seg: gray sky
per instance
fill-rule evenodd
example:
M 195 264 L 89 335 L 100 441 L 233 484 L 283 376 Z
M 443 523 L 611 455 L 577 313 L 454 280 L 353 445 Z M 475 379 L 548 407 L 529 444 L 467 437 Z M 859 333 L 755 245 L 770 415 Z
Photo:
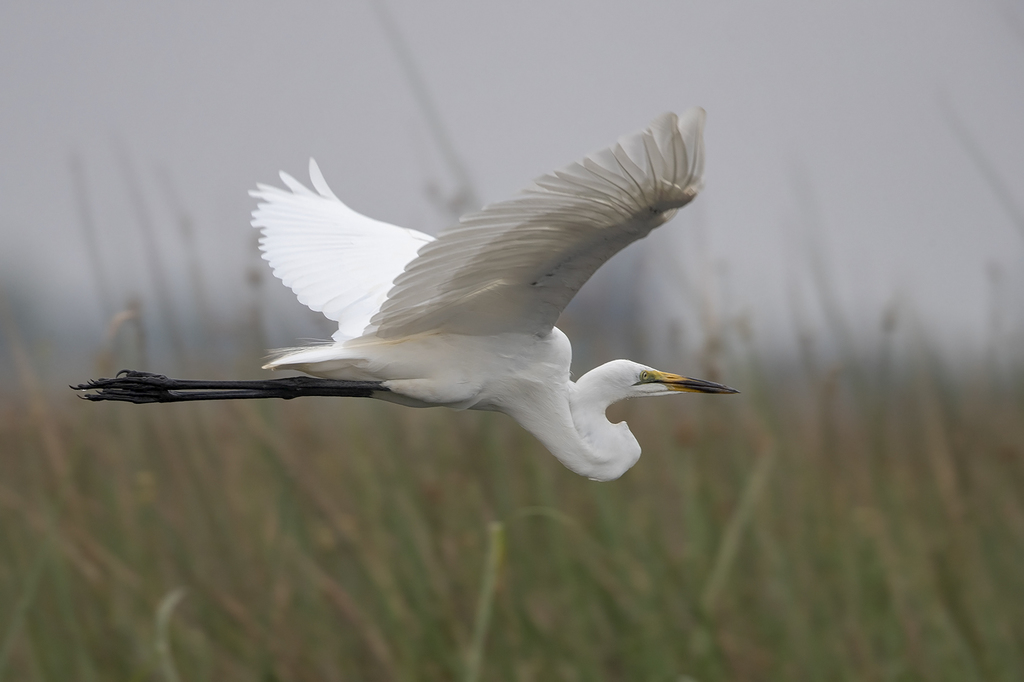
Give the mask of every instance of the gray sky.
M 1010 210 L 1024 211 L 1024 10 L 999 0 L 832 3 L 546 2 L 392 1 L 388 5 L 484 202 L 508 197 L 537 175 L 566 164 L 648 123 L 657 113 L 700 105 L 708 111 L 706 191 L 701 198 L 649 241 L 629 251 L 584 289 L 579 311 L 633 308 L 660 334 L 669 318 L 693 316 L 695 287 L 712 285 L 731 311 L 749 314 L 761 339 L 789 342 L 796 300 L 814 316 L 808 263 L 814 250 L 855 325 L 874 328 L 888 302 L 896 299 L 949 348 L 983 344 L 992 327 L 994 299 L 1007 326 L 1018 324 L 1024 300 L 1024 237 Z M 451 181 L 394 52 L 369 1 L 330 3 L 6 3 L 0 14 L 0 234 L 0 280 L 12 299 L 36 308 L 36 317 L 90 345 L 100 342 L 104 323 L 75 195 L 70 158 L 80 158 L 109 287 L 118 306 L 133 292 L 150 301 L 154 292 L 128 175 L 153 225 L 168 278 L 179 284 L 190 272 L 174 216 L 184 208 L 194 221 L 200 265 L 216 310 L 225 315 L 249 305 L 243 275 L 254 260 L 248 189 L 284 169 L 304 180 L 307 157 L 315 155 L 335 193 L 355 209 L 382 220 L 434 232 L 446 221 L 425 195 L 429 180 Z M 283 287 L 273 284 L 271 341 L 285 344 L 316 329 Z M 951 126 L 955 116 L 1006 191 L 1001 199 Z M 179 292 L 174 305 L 183 318 L 191 300 Z

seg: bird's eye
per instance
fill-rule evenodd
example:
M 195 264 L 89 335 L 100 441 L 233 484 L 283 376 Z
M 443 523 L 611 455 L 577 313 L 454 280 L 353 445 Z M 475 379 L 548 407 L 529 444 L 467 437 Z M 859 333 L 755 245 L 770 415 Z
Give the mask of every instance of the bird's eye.
M 647 381 L 650 377 L 650 375 L 648 371 L 642 371 L 639 377 L 641 381 Z

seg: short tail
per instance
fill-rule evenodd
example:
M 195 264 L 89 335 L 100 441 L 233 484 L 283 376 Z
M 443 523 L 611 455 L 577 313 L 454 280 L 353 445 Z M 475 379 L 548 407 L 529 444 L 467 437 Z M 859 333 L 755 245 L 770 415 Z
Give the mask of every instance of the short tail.
M 268 355 L 262 369 L 279 370 L 287 369 L 300 370 L 305 366 L 333 361 L 339 361 L 337 347 L 335 343 L 325 343 L 321 345 L 283 348 L 272 350 Z

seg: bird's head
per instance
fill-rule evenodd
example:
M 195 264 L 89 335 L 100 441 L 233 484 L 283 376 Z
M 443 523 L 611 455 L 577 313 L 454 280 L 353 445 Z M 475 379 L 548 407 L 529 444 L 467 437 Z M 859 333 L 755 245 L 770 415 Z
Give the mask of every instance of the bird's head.
M 600 366 L 580 378 L 576 385 L 584 392 L 608 404 L 635 397 L 669 395 L 683 392 L 733 394 L 739 391 L 722 384 L 661 371 L 629 360 L 615 360 Z
M 734 394 L 740 392 L 725 385 L 709 381 L 656 370 L 652 368 L 637 365 L 634 372 L 635 380 L 632 387 L 638 396 L 668 395 L 681 392 Z

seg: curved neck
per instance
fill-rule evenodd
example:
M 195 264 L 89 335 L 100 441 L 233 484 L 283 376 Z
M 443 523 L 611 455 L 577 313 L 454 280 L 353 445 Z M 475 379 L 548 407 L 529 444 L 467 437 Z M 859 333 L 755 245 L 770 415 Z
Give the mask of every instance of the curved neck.
M 570 470 L 595 480 L 605 481 L 617 479 L 636 462 L 640 455 L 640 447 L 625 422 L 613 424 L 606 417 L 606 408 L 621 398 L 611 398 L 602 373 L 602 366 L 587 373 L 576 383 L 570 381 L 525 405 L 519 405 L 510 415 L 542 442 L 552 454 Z

